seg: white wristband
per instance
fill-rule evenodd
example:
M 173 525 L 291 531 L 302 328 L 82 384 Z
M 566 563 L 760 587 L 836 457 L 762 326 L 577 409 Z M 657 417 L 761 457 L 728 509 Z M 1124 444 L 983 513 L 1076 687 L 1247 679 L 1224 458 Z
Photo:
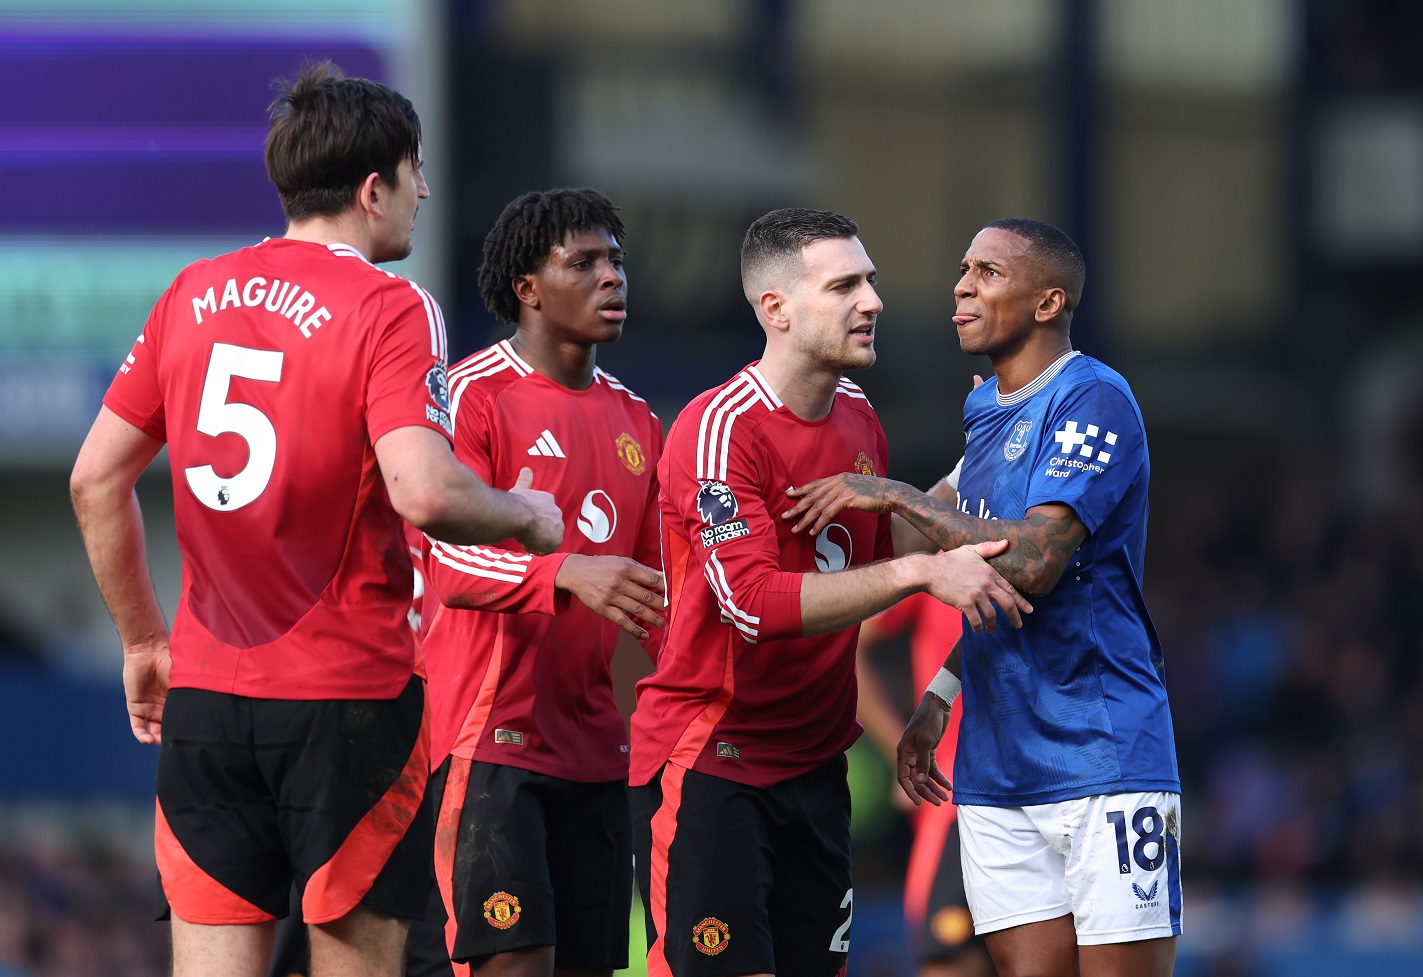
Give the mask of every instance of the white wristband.
M 925 692 L 933 694 L 944 702 L 947 706 L 951 706 L 961 692 L 961 680 L 947 669 L 942 667 L 929 684 Z
M 963 458 L 961 457 L 952 471 L 944 479 L 949 485 L 957 491 L 963 464 Z

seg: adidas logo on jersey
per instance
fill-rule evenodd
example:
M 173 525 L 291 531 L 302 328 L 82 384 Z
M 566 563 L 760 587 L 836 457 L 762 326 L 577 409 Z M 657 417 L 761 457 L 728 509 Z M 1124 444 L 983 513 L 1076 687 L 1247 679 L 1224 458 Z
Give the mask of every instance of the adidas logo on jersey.
M 550 457 L 564 459 L 566 456 L 551 430 L 545 429 L 535 443 L 527 451 L 528 455 Z

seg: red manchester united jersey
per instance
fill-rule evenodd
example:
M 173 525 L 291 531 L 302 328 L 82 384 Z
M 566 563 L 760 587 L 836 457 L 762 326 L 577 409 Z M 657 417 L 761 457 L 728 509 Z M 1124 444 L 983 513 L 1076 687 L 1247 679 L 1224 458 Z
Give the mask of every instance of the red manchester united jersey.
M 504 341 L 463 360 L 450 373 L 456 456 L 493 486 L 509 488 L 525 466 L 534 470 L 533 487 L 553 493 L 566 518 L 561 551 L 544 557 L 532 556 L 511 539 L 495 546 L 458 546 L 426 540 L 423 653 L 429 673 L 432 716 L 432 764 L 439 765 L 447 754 L 522 768 L 565 779 L 586 782 L 617 780 L 628 775 L 627 733 L 614 697 L 609 668 L 620 629 L 553 586 L 567 555 L 629 556 L 648 566 L 659 568 L 655 472 L 663 437 L 660 423 L 644 401 L 600 369 L 587 390 L 571 390 L 536 372 Z
M 259 245 L 188 266 L 161 297 L 103 401 L 116 414 L 168 445 L 184 583 L 171 637 L 173 686 L 281 699 L 390 698 L 400 694 L 414 670 L 415 644 L 406 617 L 411 601 L 412 566 L 399 519 L 390 503 L 372 447 L 381 436 L 399 427 L 422 426 L 449 433 L 443 319 L 433 299 L 417 285 L 374 267 L 349 246 L 270 239 Z
M 693 399 L 674 424 L 659 468 L 663 553 L 670 605 L 666 633 L 654 673 L 640 682 L 633 721 L 632 784 L 648 783 L 666 761 L 753 786 L 767 786 L 807 772 L 848 747 L 856 737 L 855 628 L 803 638 L 800 605 L 801 575 L 859 566 L 892 555 L 888 517 L 846 510 L 817 537 L 793 533 L 779 514 L 789 507 L 786 488 L 839 472 L 886 473 L 887 445 L 876 415 L 859 387 L 842 379 L 828 416 L 817 422 L 804 421 L 788 410 L 753 364 L 723 386 Z

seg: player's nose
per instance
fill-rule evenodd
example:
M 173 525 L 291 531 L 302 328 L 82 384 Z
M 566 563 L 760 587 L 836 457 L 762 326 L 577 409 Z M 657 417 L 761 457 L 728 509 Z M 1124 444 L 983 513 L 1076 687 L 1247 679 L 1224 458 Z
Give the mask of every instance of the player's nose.
M 602 283 L 605 287 L 620 288 L 626 283 L 626 277 L 622 270 L 610 260 L 605 260 L 601 263 L 603 275 Z

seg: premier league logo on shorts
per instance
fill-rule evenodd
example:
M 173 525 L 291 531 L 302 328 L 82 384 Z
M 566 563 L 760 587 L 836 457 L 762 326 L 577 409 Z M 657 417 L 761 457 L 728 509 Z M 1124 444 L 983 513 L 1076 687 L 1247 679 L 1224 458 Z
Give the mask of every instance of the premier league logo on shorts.
M 707 525 L 712 526 L 727 522 L 735 518 L 739 510 L 737 501 L 729 486 L 719 481 L 702 481 L 697 500 L 698 513 Z
M 1011 437 L 1005 442 L 1003 451 L 1005 460 L 1010 462 L 1016 460 L 1024 454 L 1028 446 L 1028 438 L 1033 426 L 1033 419 L 1024 419 L 1016 422 Z

